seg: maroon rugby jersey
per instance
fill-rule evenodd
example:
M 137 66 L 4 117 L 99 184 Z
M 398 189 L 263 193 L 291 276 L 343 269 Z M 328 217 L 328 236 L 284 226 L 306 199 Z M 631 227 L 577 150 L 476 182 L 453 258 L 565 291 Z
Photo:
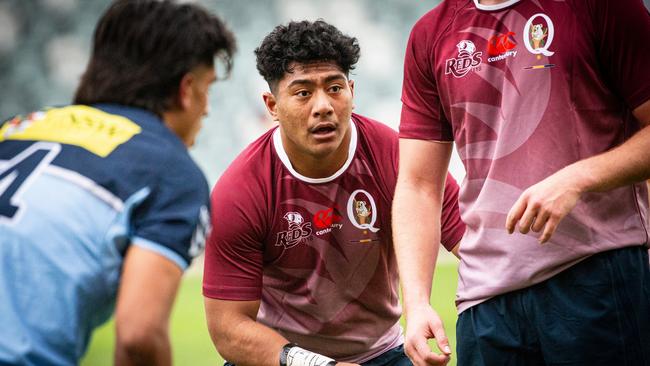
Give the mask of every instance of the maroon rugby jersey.
M 541 282 L 593 254 L 611 249 L 647 243 L 647 204 L 645 184 L 632 185 L 607 192 L 585 194 L 574 209 L 560 224 L 549 242 L 541 246 L 537 241 L 538 233 L 508 235 L 505 229 L 506 214 L 524 190 L 571 163 L 608 150 L 624 141 L 640 126 L 629 112 L 650 98 L 650 17 L 640 0 L 510 0 L 499 5 L 487 6 L 471 0 L 446 0 L 419 20 L 414 27 L 407 47 L 400 137 L 433 140 L 454 140 L 467 172 L 461 187 L 459 205 L 467 230 L 462 242 L 457 299 L 459 312 L 496 295 Z
M 392 248 L 390 212 L 397 172 L 398 150 L 397 132 L 382 124 L 353 113 L 348 159 L 341 169 L 329 178 L 313 179 L 302 176 L 293 169 L 282 146 L 279 129 L 274 128 L 246 148 L 231 165 L 217 183 L 212 193 L 213 229 L 207 244 L 203 290 L 205 296 L 225 300 L 261 300 L 258 321 L 278 331 L 290 340 L 309 350 L 343 361 L 364 362 L 402 343 L 396 262 Z M 448 175 L 443 213 L 442 244 L 449 249 L 460 240 L 465 228 L 458 214 L 457 201 L 458 185 Z

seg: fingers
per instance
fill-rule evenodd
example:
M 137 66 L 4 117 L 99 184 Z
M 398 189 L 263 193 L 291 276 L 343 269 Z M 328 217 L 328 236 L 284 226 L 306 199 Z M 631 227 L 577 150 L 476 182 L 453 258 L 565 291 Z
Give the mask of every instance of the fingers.
M 445 354 L 440 355 L 435 353 L 431 351 L 426 341 L 421 341 L 414 344 L 413 348 L 415 352 L 409 353 L 407 352 L 408 357 L 409 357 L 415 366 L 443 366 L 447 364 L 450 358 L 449 355 Z
M 544 227 L 546 223 L 550 216 L 550 213 L 547 211 L 538 212 L 537 216 L 534 220 L 531 230 L 534 232 L 540 232 Z
M 524 198 L 524 194 L 522 194 L 512 207 L 509 212 L 507 216 L 506 223 L 506 229 L 511 235 L 514 231 L 516 223 L 520 220 L 525 211 L 526 207 L 526 199 Z
M 451 351 L 448 340 L 441 325 L 432 330 L 439 348 L 444 354 L 438 354 L 432 351 L 427 343 L 428 337 L 422 336 L 412 336 L 407 338 L 405 346 L 405 352 L 415 366 L 444 366 L 449 362 Z
M 446 355 L 451 355 L 451 350 L 449 346 L 449 342 L 443 327 L 442 323 L 439 323 L 432 326 L 432 328 L 439 350 Z
M 544 243 L 547 242 L 555 231 L 561 219 L 555 216 L 551 215 L 546 223 L 545 229 L 544 230 L 542 234 L 539 238 L 540 243 Z
M 527 207 L 519 222 L 519 231 L 523 234 L 527 234 L 529 231 L 533 222 L 533 221 L 537 221 L 536 218 L 539 210 L 539 206 L 528 203 L 527 202 L 526 207 Z
M 541 207 L 539 203 L 533 203 L 523 198 L 525 196 L 525 192 L 512 207 L 506 219 L 506 228 L 511 235 L 514 231 L 515 227 L 519 221 L 519 230 L 522 234 L 526 234 L 531 230 L 534 232 L 539 232 L 543 230 L 542 234 L 538 238 L 539 242 L 543 244 L 548 241 L 556 230 L 559 223 L 563 215 L 555 213 L 550 209 Z

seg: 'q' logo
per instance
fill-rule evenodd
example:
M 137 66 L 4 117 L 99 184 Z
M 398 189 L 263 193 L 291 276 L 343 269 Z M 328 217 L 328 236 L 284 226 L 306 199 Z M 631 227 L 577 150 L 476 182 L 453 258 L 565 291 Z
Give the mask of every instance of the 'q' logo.
M 369 193 L 362 189 L 358 189 L 351 194 L 347 204 L 347 210 L 348 216 L 352 224 L 356 227 L 363 230 L 369 230 L 374 233 L 380 230 L 374 227 L 377 217 L 377 208 L 374 199 Z M 363 195 L 366 199 L 361 198 L 357 199 L 358 195 Z
M 524 27 L 523 39 L 527 50 L 533 54 L 542 54 L 545 56 L 550 56 L 554 54 L 554 52 L 548 50 L 553 40 L 554 34 L 554 28 L 553 23 L 547 15 L 542 13 L 537 13 L 528 19 Z M 546 21 L 547 27 L 544 27 L 542 23 L 534 24 L 532 22 L 539 17 L 543 18 Z

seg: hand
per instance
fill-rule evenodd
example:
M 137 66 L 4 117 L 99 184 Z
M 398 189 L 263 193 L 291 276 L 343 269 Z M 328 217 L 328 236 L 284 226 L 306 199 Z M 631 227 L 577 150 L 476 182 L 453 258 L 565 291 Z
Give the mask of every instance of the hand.
M 405 344 L 405 352 L 415 366 L 444 366 L 449 362 L 451 353 L 447 337 L 445 333 L 442 321 L 437 313 L 427 304 L 423 304 L 415 308 L 409 310 L 407 318 Z M 438 354 L 431 351 L 427 343 L 427 339 L 435 338 L 439 349 L 443 354 Z
M 540 243 L 545 243 L 550 239 L 560 222 L 575 206 L 583 191 L 578 183 L 580 174 L 573 172 L 573 167 L 569 166 L 548 177 L 524 191 L 509 211 L 506 221 L 506 229 L 511 235 L 519 222 L 519 229 L 522 234 L 526 234 L 531 230 L 537 232 L 543 231 L 539 238 Z

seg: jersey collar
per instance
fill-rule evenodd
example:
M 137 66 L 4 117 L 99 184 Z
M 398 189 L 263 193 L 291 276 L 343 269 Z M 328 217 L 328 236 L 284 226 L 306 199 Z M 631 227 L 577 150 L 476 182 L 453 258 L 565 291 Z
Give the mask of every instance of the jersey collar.
M 276 129 L 273 134 L 273 143 L 276 152 L 283 164 L 295 178 L 308 183 L 324 183 L 331 182 L 345 172 L 350 165 L 354 157 L 357 145 L 357 129 L 353 120 L 351 118 L 350 122 L 351 136 L 349 146 L 347 159 L 343 166 L 331 176 L 323 178 L 313 178 L 307 177 L 295 171 L 283 146 L 280 133 L 280 128 Z
M 475 5 L 477 9 L 487 11 L 495 11 L 503 9 L 508 7 L 514 4 L 519 2 L 521 0 L 508 0 L 501 3 L 492 5 L 487 5 L 481 4 L 480 5 L 479 0 L 473 0 Z

